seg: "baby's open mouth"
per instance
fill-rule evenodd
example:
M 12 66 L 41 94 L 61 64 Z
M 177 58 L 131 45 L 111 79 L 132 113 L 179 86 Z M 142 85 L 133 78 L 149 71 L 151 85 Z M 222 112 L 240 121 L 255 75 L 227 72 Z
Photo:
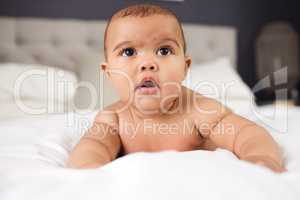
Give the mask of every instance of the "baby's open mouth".
M 143 79 L 140 84 L 137 85 L 135 89 L 137 91 L 141 94 L 154 94 L 158 91 L 159 87 L 159 86 L 155 81 L 155 80 L 147 78 L 148 79 Z

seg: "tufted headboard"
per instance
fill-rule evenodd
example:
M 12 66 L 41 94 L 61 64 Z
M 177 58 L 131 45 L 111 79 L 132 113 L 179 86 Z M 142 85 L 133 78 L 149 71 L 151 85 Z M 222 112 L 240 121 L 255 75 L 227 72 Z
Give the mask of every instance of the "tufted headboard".
M 91 57 L 101 59 L 101 51 L 103 40 L 102 36 L 105 26 L 105 21 L 90 21 L 68 20 L 56 20 L 32 18 L 16 18 L 0 17 L 0 62 L 36 63 L 60 67 L 66 69 L 74 70 L 81 65 L 84 60 Z
M 0 62 L 36 63 L 59 67 L 71 70 L 76 71 L 85 64 L 88 60 L 101 61 L 103 58 L 103 37 L 106 21 L 96 20 L 84 21 L 86 20 L 60 19 L 24 18 L 4 17 L 0 17 Z M 188 54 L 193 57 L 193 63 L 197 63 L 213 59 L 222 56 L 228 56 L 234 65 L 236 62 L 236 31 L 233 27 L 212 26 L 185 24 L 183 26 L 187 43 Z

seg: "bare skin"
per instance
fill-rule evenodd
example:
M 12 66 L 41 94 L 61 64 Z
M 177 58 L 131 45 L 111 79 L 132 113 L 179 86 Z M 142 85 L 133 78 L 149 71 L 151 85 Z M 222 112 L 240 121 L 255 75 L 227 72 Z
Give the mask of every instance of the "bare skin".
M 73 168 L 92 168 L 99 167 L 117 158 L 120 154 L 124 155 L 135 152 L 154 152 L 166 150 L 188 151 L 197 149 L 214 150 L 218 147 L 226 149 L 234 153 L 239 159 L 265 166 L 276 172 L 284 172 L 283 160 L 279 147 L 265 129 L 246 119 L 235 114 L 215 100 L 205 97 L 180 85 L 191 63 L 191 58 L 185 55 L 183 48 L 183 41 L 178 23 L 173 17 L 164 15 L 153 15 L 145 17 L 127 17 L 114 19 L 109 27 L 107 39 L 107 60 L 101 66 L 104 71 L 117 90 L 120 97 L 119 101 L 107 107 L 97 115 L 92 126 L 82 138 L 71 153 L 67 166 Z

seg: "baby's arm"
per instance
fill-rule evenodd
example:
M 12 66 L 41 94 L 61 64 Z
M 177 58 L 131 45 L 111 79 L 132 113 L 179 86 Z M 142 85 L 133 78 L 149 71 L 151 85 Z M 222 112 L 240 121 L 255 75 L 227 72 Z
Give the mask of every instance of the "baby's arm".
M 96 168 L 101 166 L 115 159 L 120 149 L 121 144 L 120 139 L 118 133 L 118 119 L 116 114 L 112 113 L 108 113 L 102 112 L 96 116 L 95 120 L 92 126 L 85 134 L 80 140 L 71 153 L 69 159 L 67 163 L 67 167 L 74 168 Z
M 283 160 L 279 146 L 277 144 L 265 129 L 255 123 L 235 114 L 216 101 L 207 98 L 197 103 L 200 107 L 200 112 L 198 112 L 198 117 L 195 123 L 198 128 L 204 137 L 211 140 L 217 147 L 223 148 L 231 151 L 236 154 L 238 158 L 268 167 L 276 172 L 280 172 L 284 171 Z M 201 123 L 203 124 L 204 121 L 209 125 L 201 127 Z M 201 108 L 203 109 L 201 114 Z

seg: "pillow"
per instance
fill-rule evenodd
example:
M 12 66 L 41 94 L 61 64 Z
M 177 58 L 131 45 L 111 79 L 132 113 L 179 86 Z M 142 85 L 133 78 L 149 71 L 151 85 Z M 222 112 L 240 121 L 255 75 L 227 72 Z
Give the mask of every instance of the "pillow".
M 254 96 L 249 87 L 243 82 L 241 78 L 230 63 L 229 59 L 225 57 L 217 59 L 213 61 L 207 62 L 200 64 L 195 64 L 191 66 L 188 73 L 186 79 L 181 83 L 186 87 L 191 89 L 205 96 L 213 98 L 219 101 L 227 106 L 233 110 L 238 111 L 242 109 L 248 108 L 253 104 L 255 104 L 253 100 Z
M 63 105 L 68 103 L 72 100 L 75 93 L 77 82 L 77 75 L 73 72 L 54 67 L 42 65 L 32 64 L 4 63 L 0 63 L 0 88 L 1 96 L 3 96 L 2 93 L 6 93 L 5 99 L 1 98 L 3 101 L 6 100 L 11 102 L 17 99 L 23 104 L 27 104 L 23 102 L 38 102 L 38 107 L 42 107 L 47 108 L 48 112 L 52 110 L 49 110 L 50 106 L 61 109 Z M 36 106 L 31 104 L 32 105 L 28 107 L 34 107 Z

